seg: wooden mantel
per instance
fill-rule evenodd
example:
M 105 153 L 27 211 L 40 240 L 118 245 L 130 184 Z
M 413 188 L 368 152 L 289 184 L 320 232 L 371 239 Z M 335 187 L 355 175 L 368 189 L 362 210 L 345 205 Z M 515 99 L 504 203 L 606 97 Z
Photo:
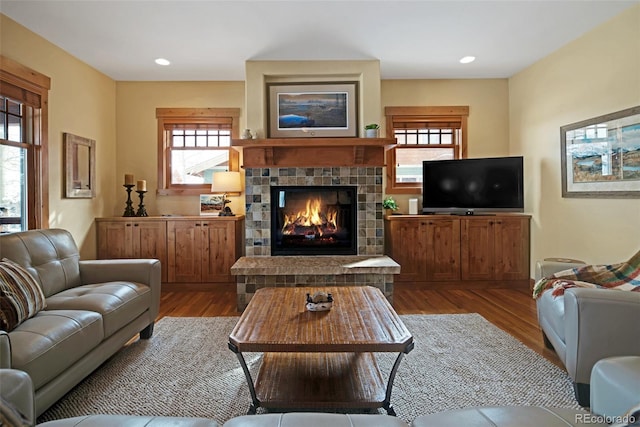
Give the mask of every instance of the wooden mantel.
M 385 150 L 392 148 L 396 143 L 395 138 L 289 138 L 283 139 L 272 138 L 268 139 L 232 140 L 232 147 L 243 153 L 243 168 L 275 167 L 342 167 L 359 166 L 368 167 L 385 165 Z

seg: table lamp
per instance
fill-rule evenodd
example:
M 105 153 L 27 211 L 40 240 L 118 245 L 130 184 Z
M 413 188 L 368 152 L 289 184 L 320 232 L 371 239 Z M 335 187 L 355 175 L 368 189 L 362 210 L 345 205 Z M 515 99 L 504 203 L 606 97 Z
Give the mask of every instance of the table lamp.
M 236 216 L 227 205 L 230 201 L 227 197 L 227 193 L 239 193 L 242 191 L 241 187 L 240 172 L 224 171 L 226 172 L 213 172 L 213 180 L 211 188 L 211 192 L 223 193 L 223 209 L 219 214 L 219 216 Z

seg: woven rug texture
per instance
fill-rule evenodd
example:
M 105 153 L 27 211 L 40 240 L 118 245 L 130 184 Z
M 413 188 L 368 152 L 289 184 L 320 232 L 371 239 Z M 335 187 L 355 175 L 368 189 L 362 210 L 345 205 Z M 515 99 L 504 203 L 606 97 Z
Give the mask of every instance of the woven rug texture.
M 182 318 L 165 317 L 156 324 L 154 335 L 150 340 L 138 340 L 125 347 L 38 418 L 38 422 L 95 413 L 139 415 L 186 416 L 211 418 L 221 423 L 236 416 L 246 414 L 250 401 L 248 387 L 236 356 L 227 348 L 228 336 L 237 322 L 238 317 Z M 402 361 L 395 380 L 391 402 L 399 417 L 408 423 L 420 415 L 473 406 L 492 405 L 523 405 L 579 408 L 574 398 L 571 381 L 565 371 L 550 362 L 477 314 L 454 314 L 450 315 L 401 315 L 402 320 L 414 336 L 415 348 Z M 377 356 L 385 381 L 397 354 L 379 353 Z M 245 358 L 255 379 L 261 356 L 257 353 L 247 353 Z

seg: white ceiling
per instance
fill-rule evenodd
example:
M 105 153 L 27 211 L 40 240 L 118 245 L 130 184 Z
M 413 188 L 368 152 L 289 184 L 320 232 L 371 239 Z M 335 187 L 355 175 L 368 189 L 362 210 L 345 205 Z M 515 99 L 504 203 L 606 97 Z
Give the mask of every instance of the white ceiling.
M 465 78 L 503 78 L 511 76 L 635 4 L 640 0 L 508 0 L 496 1 L 474 0 L 324 1 L 302 0 L 277 1 L 257 0 L 161 0 L 0 0 L 0 12 L 114 79 L 120 81 L 244 80 L 246 60 L 380 60 L 382 79 Z M 160 67 L 153 62 L 158 56 L 172 60 L 172 66 Z M 476 62 L 464 65 L 457 61 L 465 55 L 477 56 Z

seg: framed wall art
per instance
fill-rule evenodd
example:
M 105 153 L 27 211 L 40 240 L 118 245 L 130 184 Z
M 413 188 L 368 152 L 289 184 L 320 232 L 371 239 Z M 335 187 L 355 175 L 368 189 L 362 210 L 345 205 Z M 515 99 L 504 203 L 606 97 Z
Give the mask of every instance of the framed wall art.
M 95 197 L 96 191 L 95 150 L 95 140 L 68 133 L 63 133 L 65 155 L 64 166 L 65 172 L 64 176 L 65 180 L 65 198 L 91 198 Z
M 561 139 L 562 197 L 619 198 L 640 198 L 640 105 L 624 110 L 560 127 Z
M 273 83 L 267 84 L 267 130 L 270 138 L 309 137 L 358 137 L 358 82 L 311 82 L 309 83 Z
M 200 194 L 200 215 L 219 215 L 222 211 L 224 207 L 224 195 L 204 194 Z

